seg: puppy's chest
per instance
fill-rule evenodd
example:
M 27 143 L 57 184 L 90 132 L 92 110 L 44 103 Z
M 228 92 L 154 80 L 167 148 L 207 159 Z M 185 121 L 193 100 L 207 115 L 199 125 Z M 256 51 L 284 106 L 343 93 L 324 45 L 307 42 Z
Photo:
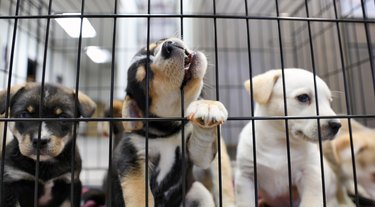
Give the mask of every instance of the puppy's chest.
M 181 154 L 183 153 L 181 140 L 182 140 L 180 132 L 176 135 L 166 139 L 154 140 L 150 141 L 150 148 L 149 152 L 151 164 L 152 173 L 155 180 L 156 184 L 160 184 L 166 179 L 170 179 L 171 175 L 175 175 L 181 172 L 182 165 L 188 160 L 188 156 L 186 150 L 184 156 Z

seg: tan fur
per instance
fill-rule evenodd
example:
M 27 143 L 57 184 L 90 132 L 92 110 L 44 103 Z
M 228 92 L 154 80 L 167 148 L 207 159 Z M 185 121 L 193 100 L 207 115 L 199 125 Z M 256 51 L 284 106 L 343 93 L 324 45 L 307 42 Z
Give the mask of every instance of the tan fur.
M 358 122 L 352 119 L 351 121 L 353 146 L 353 151 L 355 156 L 358 187 L 358 191 L 360 195 L 371 199 L 375 199 L 375 186 L 374 182 L 375 162 L 375 130 L 364 126 Z M 341 183 L 343 184 L 348 192 L 354 194 L 354 179 L 352 173 L 352 155 L 348 120 L 342 120 L 343 126 L 337 138 L 333 141 L 326 144 L 325 143 L 324 154 L 330 162 Z
M 222 186 L 222 206 L 225 207 L 230 207 L 234 206 L 235 200 L 234 192 L 233 179 L 232 173 L 231 162 L 228 154 L 226 145 L 223 139 L 221 139 L 221 164 Z M 213 177 L 218 179 L 218 156 L 215 156 L 215 161 L 214 159 L 213 163 L 212 171 L 214 175 Z M 219 199 L 219 189 L 218 180 L 214 180 L 214 193 L 215 191 L 214 197 L 216 197 L 216 199 Z
M 150 91 L 150 95 L 152 98 L 153 102 L 150 107 L 150 111 L 155 114 L 169 114 L 166 116 L 173 117 L 177 117 L 181 115 L 181 101 L 179 89 L 180 88 L 170 87 L 174 84 L 170 84 L 165 76 L 156 72 L 154 75 L 154 80 L 152 83 L 152 87 Z M 192 101 L 197 99 L 196 94 L 196 90 L 200 89 L 202 80 L 197 78 L 197 79 L 191 79 L 185 88 L 184 94 L 184 102 L 185 110 Z M 175 100 L 172 103 L 171 100 Z M 178 113 L 172 113 L 176 111 Z
M 150 45 L 149 43 L 149 48 L 146 47 L 143 49 L 146 51 L 149 49 L 150 51 L 157 47 L 158 45 L 155 43 L 151 43 Z
M 35 109 L 31 106 L 29 106 L 28 105 L 27 110 L 29 113 L 33 113 Z
M 131 115 L 131 113 L 135 113 L 139 116 L 137 117 L 143 117 L 143 115 L 141 111 L 138 107 L 135 101 L 128 96 L 126 96 L 123 105 L 122 116 L 125 118 L 133 118 L 135 117 Z M 143 122 L 141 121 L 124 121 L 123 124 L 125 131 L 130 132 L 135 131 L 133 130 L 138 130 L 143 128 Z
M 123 194 L 123 198 L 126 203 L 127 206 L 136 207 L 146 207 L 145 196 L 146 191 L 145 186 L 145 179 L 144 166 L 144 162 L 139 162 L 139 164 L 141 168 L 141 170 L 132 172 L 128 175 L 126 177 L 122 177 L 121 180 L 121 185 Z M 154 201 L 153 196 L 151 192 L 150 187 L 148 187 L 148 205 L 149 207 L 153 207 L 154 205 Z
M 60 108 L 56 108 L 55 111 L 55 115 L 59 115 L 63 113 L 62 109 Z
M 138 67 L 136 74 L 136 80 L 140 82 L 144 80 L 146 75 L 146 70 L 144 66 L 142 65 Z
M 260 75 L 257 76 L 252 79 L 253 83 L 253 88 L 257 88 L 258 89 L 253 91 L 253 96 L 256 102 L 260 104 L 266 104 L 268 101 L 270 97 L 275 83 L 277 79 L 281 76 L 282 72 L 281 70 L 272 70 Z M 247 80 L 244 84 L 245 89 L 250 93 L 251 92 L 250 85 L 250 80 Z

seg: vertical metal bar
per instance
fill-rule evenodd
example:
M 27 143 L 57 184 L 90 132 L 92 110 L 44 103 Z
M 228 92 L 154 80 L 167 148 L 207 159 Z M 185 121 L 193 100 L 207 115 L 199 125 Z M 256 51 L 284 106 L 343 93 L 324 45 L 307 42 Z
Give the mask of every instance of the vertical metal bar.
M 280 19 L 277 19 L 278 31 L 278 37 L 280 49 L 280 55 L 282 74 L 283 95 L 284 105 L 284 113 L 286 117 L 288 114 L 287 107 L 286 90 L 285 75 L 284 68 L 285 70 L 284 61 L 283 46 L 282 42 L 281 29 L 281 23 Z M 293 203 L 292 186 L 291 163 L 290 150 L 290 140 L 288 130 L 289 129 L 288 124 L 288 119 L 285 119 L 285 124 L 286 134 L 285 132 L 286 137 L 288 165 L 288 177 L 289 193 L 289 197 L 290 207 L 292 207 Z M 277 17 L 281 16 L 280 15 L 279 10 L 279 5 L 278 0 L 275 0 L 276 4 L 276 9 Z
M 251 113 L 251 117 L 254 117 L 254 104 L 253 87 L 253 83 L 252 79 L 253 73 L 252 62 L 251 43 L 250 30 L 249 23 L 249 19 L 246 19 L 246 26 L 247 42 L 249 70 L 250 88 L 250 99 Z M 252 122 L 251 120 L 252 126 L 253 131 L 252 129 L 253 151 L 253 155 L 254 175 L 254 185 L 255 189 L 254 190 L 255 202 L 254 206 L 258 206 L 258 194 L 257 165 L 256 145 L 255 124 L 255 120 L 253 120 Z M 248 0 L 245 0 L 245 11 L 247 17 L 249 15 L 248 10 Z
M 347 77 L 346 76 L 344 58 L 342 43 L 340 32 L 340 26 L 339 22 L 336 22 L 336 28 L 340 53 L 340 59 L 343 77 L 344 81 L 345 97 L 346 106 L 347 114 L 350 115 L 352 114 L 349 106 L 350 106 L 348 94 L 349 92 L 347 83 L 348 83 Z M 353 173 L 353 177 L 355 193 L 355 201 L 357 206 L 359 206 L 358 188 L 357 184 L 356 165 L 354 152 L 353 145 L 352 129 L 351 124 L 351 120 L 352 119 L 348 118 L 348 123 L 349 133 L 351 152 L 352 161 Z M 337 1 L 333 0 L 335 16 L 336 19 L 338 19 L 337 8 L 336 2 Z
M 8 109 L 10 105 L 10 91 L 12 78 L 13 68 L 14 56 L 14 52 L 15 48 L 18 22 L 18 18 L 15 18 L 14 21 L 13 33 L 11 50 L 9 66 L 8 80 L 7 87 L 7 93 L 5 107 L 5 113 L 4 115 L 7 119 L 9 115 L 9 111 Z M 4 172 L 5 160 L 4 162 L 7 134 L 7 127 L 8 123 L 6 120 L 4 123 L 3 141 L 2 146 L 1 166 L 0 171 L 1 175 L 0 192 L 0 199 L 1 203 L 5 203 L 3 202 L 4 196 Z M 16 7 L 15 16 L 17 17 L 19 14 L 19 10 L 20 0 L 16 0 Z
M 368 23 L 366 22 L 364 22 L 365 34 L 366 34 L 367 46 L 369 55 L 369 59 L 372 75 L 373 88 L 375 89 L 375 66 L 373 58 L 373 53 L 371 44 L 371 38 Z M 363 19 L 366 20 L 368 19 L 364 0 L 361 0 L 362 9 L 363 15 Z M 375 95 L 375 90 L 373 90 L 373 95 Z
M 79 86 L 80 74 L 81 66 L 80 68 L 81 60 L 82 36 L 83 21 L 84 15 L 85 0 L 81 0 L 82 5 L 81 6 L 80 29 L 78 42 L 77 61 L 77 67 L 75 85 L 75 113 L 75 118 L 79 118 L 78 115 L 79 114 L 78 107 L 79 103 L 78 96 Z M 71 151 L 72 149 L 71 156 L 71 182 L 70 197 L 72 205 L 73 207 L 74 205 L 74 196 L 75 168 L 74 163 L 75 165 L 76 147 L 77 133 L 77 129 L 79 121 L 77 119 L 75 122 L 74 120 L 73 131 L 73 137 Z
M 356 83 L 360 83 L 361 87 L 360 88 L 360 92 L 359 97 L 366 97 L 364 86 L 364 81 L 362 77 L 363 68 L 361 63 L 360 65 L 361 58 L 359 53 L 360 49 L 360 48 L 359 44 L 355 44 L 355 57 L 356 61 L 358 64 L 358 73 L 359 79 Z M 360 108 L 362 109 L 362 113 L 365 114 L 367 114 L 367 110 L 365 100 L 364 100 L 360 102 L 362 103 L 361 104 Z M 353 36 L 353 40 L 354 38 L 355 42 L 358 42 L 358 40 L 356 26 L 354 23 L 354 29 L 352 30 Z M 367 119 L 364 119 L 364 124 L 367 125 Z M 349 70 L 354 71 L 354 68 L 350 68 Z M 349 88 L 353 88 L 354 90 L 354 86 Z M 354 98 L 352 99 L 356 100 L 358 99 Z M 354 112 L 355 109 L 351 109 L 354 110 L 351 112 Z M 355 95 L 355 93 L 352 94 Z M 350 51 L 349 52 L 350 54 Z
M 307 22 L 308 26 L 309 42 L 310 46 L 311 64 L 312 62 L 313 78 L 315 95 L 316 113 L 317 116 L 319 116 L 318 93 L 316 79 L 316 69 L 315 64 L 314 49 L 312 40 L 311 27 L 310 21 Z M 318 127 L 319 147 L 320 158 L 321 170 L 321 178 L 322 186 L 323 206 L 325 207 L 326 205 L 325 183 L 324 177 L 323 153 L 321 135 L 320 123 L 320 119 L 318 117 L 317 120 Z M 309 13 L 308 0 L 305 0 L 305 3 L 306 15 L 308 19 L 310 17 Z
M 44 49 L 43 64 L 42 68 L 41 87 L 40 95 L 39 114 L 39 118 L 43 118 L 44 98 L 45 77 L 46 73 L 47 58 L 48 48 L 49 34 L 50 22 L 50 18 L 47 18 L 46 32 L 45 35 Z M 37 147 L 37 151 L 35 167 L 35 172 L 34 191 L 34 207 L 38 206 L 39 179 L 40 163 L 40 151 L 41 131 L 42 121 L 41 121 L 37 124 L 39 124 L 38 135 L 37 140 L 38 138 Z M 52 0 L 49 0 L 48 11 L 48 15 L 52 14 L 51 13 L 52 4 Z M 38 40 L 37 42 L 37 48 L 39 47 Z M 41 14 L 41 9 L 39 9 L 39 14 Z M 37 29 L 38 29 L 39 32 L 39 26 Z
M 218 60 L 217 31 L 217 20 L 215 16 L 216 14 L 216 0 L 213 0 L 213 10 L 214 20 L 213 18 L 214 24 L 214 37 L 215 57 L 215 64 L 216 88 L 216 99 L 218 102 L 220 97 L 219 94 L 219 75 Z M 217 153 L 218 159 L 218 171 L 219 191 L 219 206 L 221 207 L 222 205 L 222 182 L 221 163 L 221 138 L 220 140 L 221 135 L 220 126 L 217 127 L 217 132 L 218 154 Z
M 149 15 L 147 18 L 147 46 L 146 71 L 146 96 L 145 105 L 146 103 L 145 112 L 145 118 L 149 118 L 149 89 L 150 69 L 150 26 L 151 16 L 150 18 L 151 10 L 151 0 L 148 0 L 147 14 Z M 149 136 L 149 122 L 150 121 L 146 120 L 146 130 L 145 134 L 146 138 L 145 143 L 145 190 L 146 188 L 145 195 L 145 201 L 146 207 L 150 206 L 149 205 L 148 200 L 149 195 L 148 193 L 149 179 L 148 181 L 149 175 L 149 170 L 148 166 L 149 158 L 149 148 L 148 150 L 149 144 L 148 140 Z
M 113 118 L 113 102 L 114 96 L 113 98 L 114 88 L 114 83 L 115 65 L 116 58 L 115 60 L 116 45 L 116 41 L 117 21 L 117 17 L 114 17 L 112 43 L 112 59 L 111 70 L 110 101 L 110 117 Z M 112 154 L 113 146 L 112 148 L 113 142 L 113 132 L 112 134 L 113 128 L 113 121 L 111 118 L 109 125 L 109 162 L 108 166 L 107 185 L 107 196 L 107 206 L 111 207 L 112 191 L 111 175 L 112 175 Z M 114 14 L 117 15 L 117 0 L 115 0 L 114 4 Z
M 185 140 L 185 120 L 182 120 L 181 123 L 182 123 L 181 130 L 181 137 L 182 165 L 182 206 L 185 207 L 186 205 L 185 201 L 186 189 L 186 161 L 185 163 L 186 156 L 186 152 L 185 147 L 186 149 Z M 180 89 L 181 105 L 181 118 L 185 117 L 184 108 L 184 87 L 181 87 Z M 184 37 L 183 28 L 183 16 L 181 16 L 180 19 L 181 35 L 181 39 L 185 38 Z M 183 15 L 183 0 L 180 0 L 180 14 Z

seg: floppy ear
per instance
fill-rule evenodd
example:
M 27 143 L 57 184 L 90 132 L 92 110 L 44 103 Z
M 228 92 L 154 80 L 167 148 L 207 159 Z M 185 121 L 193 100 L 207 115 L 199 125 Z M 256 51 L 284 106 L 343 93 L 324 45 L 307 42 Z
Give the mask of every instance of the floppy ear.
M 80 114 L 84 117 L 91 117 L 95 111 L 96 109 L 96 103 L 90 98 L 87 95 L 80 91 L 78 91 L 79 110 Z
M 253 78 L 252 77 L 253 87 L 253 96 L 255 101 L 260 104 L 266 104 L 268 101 L 272 93 L 273 88 L 277 80 L 280 76 L 281 74 L 281 70 L 272 70 L 265 73 L 258 75 Z M 249 93 L 251 92 L 250 85 L 250 80 L 247 80 L 244 84 L 245 88 Z
M 143 113 L 142 112 L 138 106 L 135 100 L 128 96 L 126 96 L 124 101 L 123 106 L 122 114 L 123 118 L 139 118 L 143 117 Z M 123 124 L 124 127 L 126 132 L 131 132 L 137 130 L 139 130 L 143 128 L 143 122 L 141 121 L 124 121 Z
M 5 89 L 0 91 L 0 114 L 4 114 L 7 109 L 6 110 L 7 93 L 7 89 Z M 9 102 L 11 102 L 12 97 L 20 90 L 24 88 L 26 84 L 17 84 L 19 85 L 15 85 L 10 88 L 10 93 Z

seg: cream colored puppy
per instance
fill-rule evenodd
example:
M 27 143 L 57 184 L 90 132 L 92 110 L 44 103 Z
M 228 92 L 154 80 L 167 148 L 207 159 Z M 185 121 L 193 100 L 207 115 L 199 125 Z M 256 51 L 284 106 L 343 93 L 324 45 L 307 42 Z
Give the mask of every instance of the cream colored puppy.
M 288 166 L 286 133 L 288 133 L 290 141 L 291 182 L 293 186 L 293 206 L 310 207 L 318 207 L 323 206 L 323 199 L 319 149 L 317 144 L 319 140 L 318 126 L 320 129 L 321 140 L 330 140 L 334 138 L 341 126 L 339 119 L 320 119 L 320 127 L 315 119 L 288 119 L 288 129 L 285 129 L 285 120 L 263 120 L 255 121 L 253 129 L 250 121 L 241 132 L 237 153 L 237 168 L 235 181 L 236 185 L 237 207 L 247 207 L 256 206 L 254 194 L 256 187 L 261 196 L 261 203 L 266 206 L 279 207 L 290 206 L 289 199 Z M 335 114 L 330 105 L 332 99 L 330 90 L 324 81 L 315 75 L 317 93 L 314 89 L 314 74 L 302 69 L 284 69 L 287 112 L 288 116 L 316 116 L 316 93 L 318 97 L 319 115 L 324 116 L 334 116 Z M 284 116 L 284 106 L 282 74 L 282 70 L 272 70 L 252 78 L 253 86 L 253 96 L 256 103 L 255 110 L 255 116 Z M 328 206 L 339 206 L 336 196 L 336 184 L 335 177 L 331 169 L 324 163 L 325 192 Z M 253 152 L 256 149 L 257 173 L 257 187 L 254 185 L 254 165 Z M 245 82 L 245 87 L 250 93 L 250 80 Z M 255 134 L 256 148 L 253 146 L 253 130 Z
M 357 184 L 358 193 L 362 197 L 375 200 L 375 129 L 369 128 L 352 119 L 351 123 L 353 146 L 353 150 L 355 157 L 356 168 Z M 341 183 L 345 186 L 347 192 L 354 195 L 355 193 L 352 158 L 349 127 L 348 124 L 348 120 L 342 120 L 343 126 L 335 140 L 324 144 L 325 156 L 329 161 L 339 178 Z

